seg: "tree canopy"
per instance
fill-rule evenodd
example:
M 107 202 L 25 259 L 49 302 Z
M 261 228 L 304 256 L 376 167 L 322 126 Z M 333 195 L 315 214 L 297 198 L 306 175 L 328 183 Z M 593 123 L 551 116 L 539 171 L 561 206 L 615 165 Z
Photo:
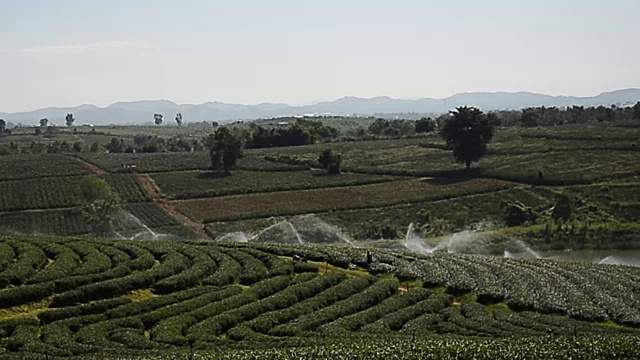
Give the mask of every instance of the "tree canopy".
M 79 186 L 80 194 L 84 202 L 82 209 L 84 218 L 90 225 L 94 234 L 98 236 L 106 236 L 111 226 L 113 216 L 120 208 L 120 199 L 107 182 L 103 179 L 94 175 L 89 175 L 82 179 Z
M 335 154 L 330 150 L 324 150 L 318 158 L 318 162 L 326 169 L 328 174 L 340 174 L 341 162 L 342 159 L 340 154 Z
M 464 106 L 466 107 L 458 107 L 456 111 L 452 111 L 450 118 L 445 121 L 441 131 L 441 135 L 453 152 L 454 157 L 457 162 L 465 163 L 467 169 L 470 168 L 472 162 L 478 161 L 486 153 L 488 143 L 492 140 L 493 134 L 493 128 L 490 124 L 485 114 L 477 108 Z
M 71 127 L 73 124 L 75 120 L 75 119 L 73 115 L 74 114 L 68 113 L 65 118 L 66 124 L 69 127 Z
M 241 139 L 230 131 L 228 127 L 219 127 L 214 134 L 210 135 L 210 141 L 208 141 L 210 148 L 210 155 L 213 170 L 223 170 L 227 175 L 233 167 L 235 167 L 237 160 L 243 156 L 243 145 Z

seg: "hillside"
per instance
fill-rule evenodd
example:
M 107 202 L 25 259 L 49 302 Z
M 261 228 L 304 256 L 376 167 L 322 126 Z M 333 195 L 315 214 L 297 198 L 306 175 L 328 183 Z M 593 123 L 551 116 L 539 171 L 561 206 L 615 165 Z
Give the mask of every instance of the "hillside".
M 640 184 L 639 127 L 631 121 L 531 128 L 498 128 L 486 156 L 465 172 L 436 135 L 327 143 L 302 146 L 247 149 L 230 174 L 212 172 L 209 151 L 132 153 L 74 152 L 0 155 L 0 345 L 0 359 L 95 358 L 188 358 L 192 351 L 201 358 L 263 359 L 331 358 L 448 358 L 499 359 L 526 358 L 636 358 L 640 347 Z M 103 239 L 98 239 L 83 210 L 80 184 L 88 174 L 104 180 L 121 199 L 122 206 L 111 218 Z M 6 144 L 20 140 L 28 150 L 38 143 L 131 141 L 138 130 L 133 127 L 110 127 L 82 133 L 69 128 L 52 139 L 17 133 L 3 139 Z M 342 155 L 342 174 L 331 175 L 318 168 L 317 158 L 326 149 Z M 176 127 L 142 128 L 157 136 L 174 136 Z M 186 136 L 197 136 L 197 130 L 182 128 Z M 565 208 L 565 215 L 558 216 L 556 208 Z M 366 251 L 374 253 L 369 264 Z M 303 256 L 308 262 L 293 262 Z
M 36 125 L 40 119 L 45 117 L 58 126 L 63 126 L 66 113 L 73 113 L 78 124 L 88 123 L 93 125 L 126 124 L 148 124 L 153 122 L 153 114 L 160 113 L 165 115 L 165 123 L 173 124 L 173 116 L 178 112 L 182 113 L 186 122 L 213 121 L 223 121 L 305 115 L 306 114 L 359 115 L 416 113 L 423 114 L 440 114 L 459 106 L 472 105 L 487 111 L 508 109 L 516 110 L 528 107 L 545 106 L 549 107 L 586 106 L 631 106 L 640 100 L 640 89 L 627 89 L 603 93 L 592 97 L 555 96 L 526 92 L 498 92 L 494 93 L 484 92 L 456 94 L 444 99 L 423 98 L 415 100 L 397 99 L 383 96 L 371 98 L 345 97 L 332 101 L 302 106 L 264 103 L 255 105 L 231 104 L 216 102 L 209 102 L 201 104 L 177 104 L 168 100 L 121 102 L 102 108 L 92 105 L 64 108 L 49 108 L 20 113 L 1 115 L 9 122 L 26 125 Z
M 264 358 L 289 358 L 317 354 L 323 348 L 355 358 L 363 358 L 372 351 L 399 355 L 392 343 L 411 344 L 415 356 L 428 350 L 439 357 L 456 352 L 460 358 L 511 358 L 516 354 L 562 358 L 567 352 L 597 350 L 597 354 L 633 357 L 638 354 L 640 318 L 638 314 L 640 269 L 616 266 L 440 254 L 422 256 L 400 251 L 376 250 L 373 263 L 367 264 L 365 249 L 348 247 L 311 247 L 298 245 L 162 242 L 10 237 L 0 243 L 0 357 L 77 356 L 105 356 L 116 351 L 120 359 L 137 357 L 170 358 L 192 346 L 198 354 L 215 357 L 247 358 L 265 349 Z M 306 257 L 310 262 L 293 262 L 293 255 Z M 542 343 L 550 336 L 556 340 Z

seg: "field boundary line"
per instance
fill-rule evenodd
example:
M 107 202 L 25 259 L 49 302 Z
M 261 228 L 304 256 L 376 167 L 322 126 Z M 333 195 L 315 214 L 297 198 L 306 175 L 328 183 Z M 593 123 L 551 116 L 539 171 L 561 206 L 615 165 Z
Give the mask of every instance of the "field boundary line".
M 205 225 L 194 221 L 185 215 L 176 210 L 162 194 L 152 178 L 147 174 L 135 174 L 145 190 L 151 197 L 155 203 L 169 215 L 175 219 L 184 226 L 193 231 L 204 239 L 211 239 L 210 235 L 205 230 Z
M 85 167 L 89 169 L 90 172 L 96 175 L 100 176 L 106 174 L 107 172 L 106 170 L 93 163 L 89 162 L 84 159 L 80 157 L 74 157 L 77 161 Z

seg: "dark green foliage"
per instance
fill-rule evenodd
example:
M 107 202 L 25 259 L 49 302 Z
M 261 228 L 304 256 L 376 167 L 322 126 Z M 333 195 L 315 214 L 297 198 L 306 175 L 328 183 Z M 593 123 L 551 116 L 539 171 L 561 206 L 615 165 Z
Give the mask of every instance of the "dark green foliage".
M 254 123 L 250 123 L 251 139 L 247 144 L 247 148 L 263 148 L 280 147 L 297 146 L 313 144 L 319 141 L 330 141 L 338 136 L 338 131 L 334 128 L 324 125 L 318 121 L 302 119 L 297 119 L 293 125 L 280 125 L 274 128 L 267 128 Z
M 375 354 L 395 358 L 384 351 L 401 351 L 403 359 L 414 355 L 409 349 L 428 352 L 419 358 L 442 356 L 461 358 L 499 358 L 529 349 L 527 356 L 566 358 L 565 348 L 579 349 L 589 356 L 599 354 L 636 358 L 640 274 L 636 268 L 534 259 L 517 259 L 437 253 L 425 257 L 401 251 L 375 249 L 376 264 L 386 267 L 382 280 L 357 269 L 346 271 L 334 267 L 351 263 L 360 269 L 367 265 L 364 249 L 352 247 L 263 244 L 118 241 L 11 238 L 0 241 L 0 275 L 12 266 L 13 259 L 37 249 L 54 261 L 45 268 L 26 273 L 24 283 L 45 279 L 55 273 L 62 277 L 46 283 L 10 287 L 0 290 L 0 303 L 20 312 L 14 305 L 33 307 L 36 312 L 49 303 L 33 303 L 54 294 L 54 302 L 66 297 L 68 307 L 39 311 L 38 319 L 22 317 L 0 321 L 0 358 L 34 359 L 58 356 L 85 358 L 133 357 L 172 358 L 186 356 L 187 346 L 193 345 L 198 356 L 227 357 L 266 356 L 296 358 L 319 355 L 309 349 L 322 349 L 324 356 L 353 358 L 382 343 Z M 332 265 L 318 273 L 293 274 L 292 254 Z M 221 283 L 237 282 L 244 272 L 256 272 L 262 280 L 248 286 L 207 287 L 198 284 L 219 274 Z M 162 283 L 167 293 L 133 301 L 117 296 L 132 290 L 145 290 Z M 420 279 L 426 288 L 406 288 L 416 285 L 411 279 Z M 565 340 L 575 336 L 581 348 Z M 128 272 L 114 279 L 117 269 L 124 269 Z M 90 290 L 82 297 L 72 292 Z M 451 346 L 458 347 L 454 357 L 450 352 Z
M 535 127 L 538 125 L 538 121 L 540 116 L 536 109 L 530 108 L 522 110 L 521 121 L 521 125 L 524 127 Z
M 436 121 L 430 118 L 424 118 L 424 117 L 415 122 L 415 132 L 418 133 L 427 133 L 431 132 L 435 130 L 437 125 Z
M 227 175 L 233 167 L 234 168 L 238 160 L 243 157 L 243 145 L 241 139 L 230 131 L 228 127 L 219 127 L 211 137 L 210 142 L 210 148 L 211 168 L 216 171 L 223 170 Z
M 528 223 L 534 224 L 537 216 L 537 215 L 533 209 L 524 205 L 520 201 L 512 203 L 506 205 L 505 210 L 504 221 L 506 226 L 519 226 Z
M 126 276 L 85 285 L 73 290 L 67 291 L 56 295 L 53 300 L 53 306 L 66 306 L 81 302 L 109 298 L 123 294 L 129 291 L 147 287 L 161 279 L 166 278 L 188 268 L 188 260 L 182 255 L 178 253 L 168 253 L 162 257 L 161 264 L 143 272 L 134 272 Z
M 195 286 L 201 283 L 203 279 L 211 274 L 216 268 L 216 263 L 211 257 L 195 248 L 185 247 L 180 251 L 190 259 L 191 266 L 184 271 L 170 277 L 164 279 L 154 284 L 153 289 L 155 293 L 163 294 L 167 294 Z
M 432 314 L 437 313 L 451 304 L 451 296 L 443 294 L 435 294 L 428 290 L 415 289 L 413 296 L 422 297 L 426 297 L 426 299 L 412 305 L 400 309 L 384 316 L 378 320 L 364 327 L 363 331 L 374 333 L 382 333 L 392 331 L 401 331 L 406 333 L 410 333 L 414 331 L 424 331 L 420 324 L 427 319 L 421 317 L 427 314 Z
M 212 289 L 201 295 L 190 297 L 185 300 L 175 302 L 156 308 L 152 311 L 145 312 L 139 316 L 143 322 L 146 328 L 150 328 L 159 322 L 164 319 L 168 319 L 175 316 L 184 316 L 184 314 L 200 314 L 216 306 L 227 299 L 231 299 L 235 299 L 242 294 L 242 290 L 236 286 L 232 286 L 220 290 Z M 136 311 L 141 311 L 142 309 L 137 308 Z M 229 304 L 229 300 L 224 303 Z M 157 303 L 153 303 L 154 307 Z M 142 308 L 146 310 L 146 306 Z
M 375 305 L 394 294 L 397 290 L 397 282 L 381 280 L 376 282 L 363 291 L 348 298 L 309 314 L 300 317 L 290 324 L 279 326 L 273 329 L 271 333 L 275 335 L 286 336 L 302 335 L 303 332 L 314 330 L 322 325 L 356 312 L 369 308 Z
M 238 280 L 241 285 L 251 285 L 267 277 L 269 271 L 260 259 L 257 258 L 248 253 L 237 251 L 230 251 L 226 254 L 235 259 L 242 267 Z
M 123 139 L 119 138 L 113 137 L 110 142 L 106 145 L 106 150 L 110 153 L 121 153 L 125 151 L 125 144 Z
M 232 257 L 215 249 L 203 249 L 210 257 L 216 261 L 217 267 L 216 271 L 211 275 L 207 277 L 203 280 L 203 284 L 210 285 L 219 286 L 231 284 L 241 277 L 242 267 L 240 263 Z
M 43 270 L 26 280 L 26 284 L 40 283 L 53 281 L 64 278 L 72 273 L 76 269 L 79 264 L 80 260 L 79 256 L 68 247 L 57 244 L 45 243 L 41 247 L 47 258 L 53 262 Z
M 0 168 L 3 170 L 0 173 L 0 181 L 8 180 L 29 179 L 52 176 L 59 176 L 82 175 L 90 172 L 75 159 L 67 156 L 55 154 L 42 154 L 40 155 L 20 155 L 4 156 L 0 157 Z
M 9 285 L 20 285 L 26 282 L 28 278 L 35 274 L 38 268 L 46 265 L 47 259 L 43 251 L 37 246 L 27 242 L 15 241 L 11 241 L 7 244 L 12 246 L 15 252 L 16 260 L 8 265 L 5 270 L 0 275 L 0 288 L 6 287 Z
M 188 331 L 190 339 L 204 341 L 215 339 L 219 324 L 216 321 L 216 316 L 222 314 L 267 297 L 284 290 L 289 284 L 290 276 L 280 276 L 261 281 L 242 293 L 213 304 L 208 305 L 190 313 L 193 317 L 199 321 L 196 325 L 192 326 Z
M 572 208 L 573 208 L 571 199 L 568 195 L 564 194 L 557 194 L 557 201 L 554 207 L 553 206 L 552 218 L 557 221 L 567 221 L 571 219 L 572 215 Z
M 416 125 L 412 121 L 406 120 L 390 120 L 379 118 L 378 117 L 368 128 L 369 133 L 379 136 L 392 137 L 399 137 L 411 135 L 416 131 Z
M 452 117 L 445 121 L 444 125 L 441 131 L 441 135 L 453 152 L 456 161 L 465 163 L 467 168 L 470 168 L 471 163 L 477 161 L 486 154 L 488 143 L 493 139 L 493 128 L 489 123 L 484 113 L 477 108 L 459 107 L 454 112 L 450 112 Z
M 49 323 L 60 320 L 85 315 L 98 314 L 102 314 L 108 310 L 131 303 L 131 300 L 120 298 L 112 298 L 114 299 L 109 299 L 92 302 L 85 304 L 59 309 L 51 310 L 41 313 L 38 316 L 43 323 Z
M 235 171 L 233 177 L 219 176 L 205 172 L 185 172 L 159 173 L 152 176 L 156 184 L 167 197 L 173 199 L 186 199 L 239 194 L 310 189 L 332 187 L 352 186 L 385 182 L 400 179 L 394 176 L 357 174 L 344 174 L 338 177 L 325 175 L 319 171 Z M 246 163 L 247 157 L 242 162 Z
M 103 314 L 108 318 L 119 318 L 139 315 L 151 312 L 158 309 L 181 303 L 190 299 L 198 297 L 207 293 L 214 293 L 220 289 L 212 287 L 198 287 L 192 289 L 180 291 L 174 293 L 137 302 L 129 303 L 107 311 Z
M 340 154 L 335 154 L 330 150 L 326 150 L 321 153 L 318 159 L 318 161 L 325 170 L 326 168 L 328 174 L 339 174 L 342 162 L 342 158 Z
M 53 294 L 55 290 L 54 283 L 44 283 L 42 284 L 23 285 L 16 287 L 7 288 L 0 290 L 0 308 L 5 308 L 41 300 Z
M 72 113 L 67 113 L 67 115 L 65 117 L 65 122 L 68 127 L 71 127 L 73 124 L 75 120 L 75 119 Z
M 338 319 L 326 325 L 320 327 L 320 331 L 333 332 L 350 332 L 357 331 L 368 324 L 370 324 L 382 318 L 386 315 L 390 315 L 426 299 L 432 294 L 430 290 L 419 288 L 405 293 L 397 294 L 384 300 L 378 304 L 367 309 Z
M 308 263 L 302 262 L 296 262 L 294 266 L 294 272 L 297 273 L 305 273 L 309 272 L 312 273 L 317 272 L 319 271 L 318 267 Z
M 152 200 L 149 194 L 144 189 L 135 175 L 113 174 L 105 174 L 104 178 L 106 181 L 119 196 L 122 201 L 128 203 L 147 202 Z

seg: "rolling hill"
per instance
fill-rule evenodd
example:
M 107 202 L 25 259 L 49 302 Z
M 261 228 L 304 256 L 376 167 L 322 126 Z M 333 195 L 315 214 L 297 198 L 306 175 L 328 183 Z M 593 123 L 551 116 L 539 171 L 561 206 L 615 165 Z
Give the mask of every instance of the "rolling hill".
M 486 111 L 504 109 L 518 109 L 535 106 L 550 106 L 563 107 L 576 105 L 581 106 L 628 106 L 640 101 L 640 89 L 627 89 L 603 93 L 593 97 L 553 96 L 528 92 L 509 93 L 505 92 L 483 92 L 461 93 L 442 99 L 426 98 L 414 100 L 389 98 L 385 96 L 370 98 L 345 97 L 332 101 L 303 106 L 292 106 L 284 104 L 263 103 L 254 105 L 232 104 L 217 102 L 209 102 L 201 104 L 177 104 L 167 100 L 120 102 L 101 108 L 94 105 L 84 105 L 66 108 L 48 108 L 13 114 L 0 113 L 1 118 L 16 124 L 36 125 L 39 119 L 46 117 L 55 124 L 60 126 L 64 124 L 64 118 L 67 113 L 73 113 L 76 119 L 76 124 L 90 123 L 96 125 L 121 124 L 139 124 L 152 122 L 154 113 L 164 113 L 166 123 L 173 124 L 173 115 L 179 112 L 183 114 L 185 121 L 225 121 L 302 115 L 307 114 L 358 115 L 415 113 L 428 114 L 442 113 L 459 106 L 468 105 L 479 107 Z

